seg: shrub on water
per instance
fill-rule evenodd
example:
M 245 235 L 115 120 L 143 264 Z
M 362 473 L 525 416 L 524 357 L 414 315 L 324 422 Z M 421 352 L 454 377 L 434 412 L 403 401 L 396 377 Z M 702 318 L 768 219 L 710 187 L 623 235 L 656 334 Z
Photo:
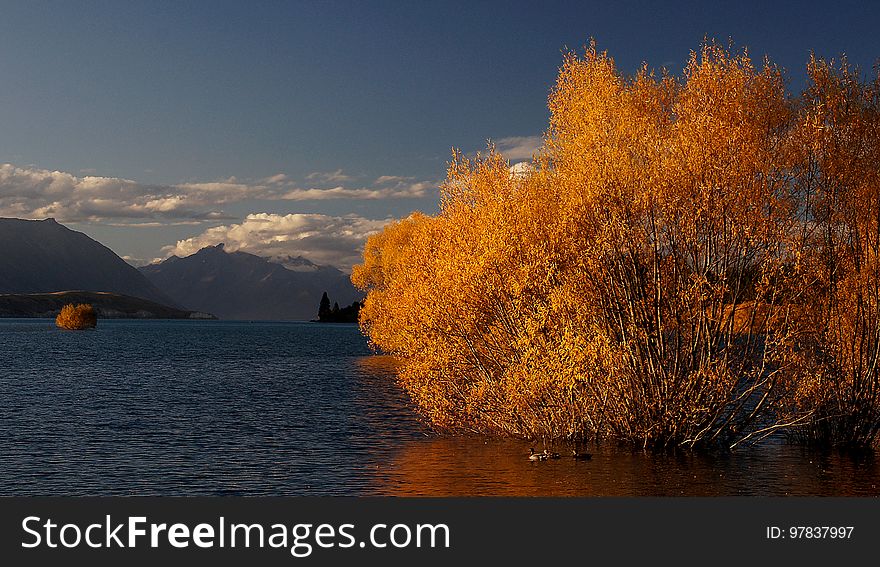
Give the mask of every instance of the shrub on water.
M 880 168 L 880 79 L 864 84 L 855 72 L 814 59 L 809 65 L 810 85 L 799 98 L 788 97 L 782 72 L 769 62 L 758 68 L 749 57 L 710 43 L 693 54 L 682 77 L 641 71 L 634 77 L 622 76 L 610 57 L 591 46 L 583 56 L 566 56 L 550 100 L 550 127 L 530 167 L 511 172 L 509 162 L 491 147 L 487 156 L 454 155 L 441 191 L 441 211 L 435 216 L 416 214 L 388 226 L 366 242 L 363 264 L 353 267 L 352 282 L 369 293 L 360 312 L 360 324 L 374 346 L 405 361 L 398 378 L 428 419 L 440 428 L 538 438 L 601 436 L 651 446 L 737 445 L 784 429 L 825 445 L 871 445 L 880 430 Z
M 95 328 L 97 324 L 97 315 L 93 306 L 89 304 L 81 304 L 77 305 L 69 304 L 64 306 L 59 314 L 56 318 L 56 326 L 63 329 L 76 330 Z

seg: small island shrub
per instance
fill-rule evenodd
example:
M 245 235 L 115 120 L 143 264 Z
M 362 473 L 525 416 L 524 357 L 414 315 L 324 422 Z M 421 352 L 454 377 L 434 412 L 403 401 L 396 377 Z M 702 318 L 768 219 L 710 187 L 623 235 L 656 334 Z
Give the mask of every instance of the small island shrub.
M 95 328 L 97 324 L 97 315 L 93 306 L 89 304 L 81 304 L 77 305 L 69 304 L 63 307 L 56 319 L 56 326 L 63 329 L 79 330 Z

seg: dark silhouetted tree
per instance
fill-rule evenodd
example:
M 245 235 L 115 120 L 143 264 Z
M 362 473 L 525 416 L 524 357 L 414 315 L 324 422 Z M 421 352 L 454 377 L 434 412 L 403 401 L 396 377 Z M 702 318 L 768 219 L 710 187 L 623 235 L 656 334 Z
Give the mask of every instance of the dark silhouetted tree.
M 325 319 L 330 315 L 331 311 L 330 306 L 330 301 L 327 292 L 325 291 L 322 296 L 319 306 L 318 313 L 318 317 L 321 321 Z

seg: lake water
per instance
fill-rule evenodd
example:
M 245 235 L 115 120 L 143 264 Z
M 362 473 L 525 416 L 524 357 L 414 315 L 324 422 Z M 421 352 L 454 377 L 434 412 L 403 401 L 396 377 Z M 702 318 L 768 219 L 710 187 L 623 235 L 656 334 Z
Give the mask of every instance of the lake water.
M 779 443 L 722 455 L 656 455 L 605 444 L 591 449 L 595 458 L 586 462 L 563 459 L 537 463 L 526 461 L 529 442 L 435 435 L 421 423 L 403 393 L 394 385 L 394 364 L 386 357 L 372 356 L 357 326 L 299 323 L 188 321 L 100 321 L 97 331 L 75 332 L 56 330 L 51 320 L 0 320 L 0 495 L 502 495 L 506 496 L 817 495 L 880 495 L 880 465 L 873 455 L 822 454 Z

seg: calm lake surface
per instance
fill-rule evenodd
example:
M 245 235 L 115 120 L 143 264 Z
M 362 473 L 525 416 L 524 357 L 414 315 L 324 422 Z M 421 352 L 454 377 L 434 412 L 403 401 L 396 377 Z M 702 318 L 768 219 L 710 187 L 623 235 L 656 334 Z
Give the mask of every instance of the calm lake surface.
M 528 442 L 439 436 L 424 427 L 393 379 L 393 366 L 387 358 L 372 356 L 357 326 L 296 323 L 169 321 L 101 321 L 96 331 L 74 332 L 56 330 L 52 321 L 0 319 L 0 495 L 501 495 L 505 496 L 880 495 L 880 465 L 874 455 L 821 454 L 780 443 L 724 455 L 655 455 L 608 445 L 590 448 L 595 458 L 587 462 L 563 459 L 538 463 L 527 462 Z

